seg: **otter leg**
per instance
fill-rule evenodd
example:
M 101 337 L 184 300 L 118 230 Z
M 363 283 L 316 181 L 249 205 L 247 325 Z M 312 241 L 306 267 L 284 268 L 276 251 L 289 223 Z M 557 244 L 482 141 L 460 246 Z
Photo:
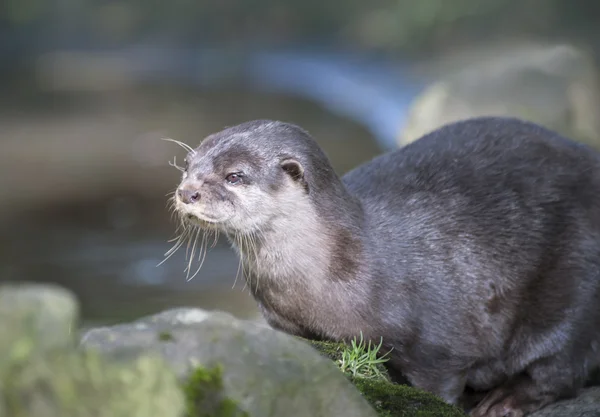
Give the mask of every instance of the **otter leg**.
M 525 372 L 513 378 L 509 381 L 490 391 L 478 405 L 471 412 L 471 417 L 522 417 L 562 398 L 574 397 L 579 389 L 583 386 L 583 379 L 578 376 L 570 362 L 556 357 L 542 359 L 530 365 Z

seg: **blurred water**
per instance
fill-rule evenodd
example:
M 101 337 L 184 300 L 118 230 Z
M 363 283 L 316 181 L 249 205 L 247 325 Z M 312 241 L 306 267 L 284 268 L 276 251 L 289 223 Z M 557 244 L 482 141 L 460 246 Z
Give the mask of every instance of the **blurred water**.
M 115 59 L 122 61 L 121 72 L 127 76 L 150 82 L 165 80 L 212 89 L 238 84 L 255 91 L 289 94 L 321 104 L 326 109 L 362 124 L 369 129 L 382 149 L 394 148 L 396 137 L 404 123 L 409 104 L 423 86 L 416 78 L 410 77 L 407 64 L 402 62 L 392 62 L 376 56 L 341 51 L 325 47 L 305 46 L 288 47 L 284 49 L 268 49 L 246 46 L 243 51 L 203 46 L 192 48 L 159 47 L 155 45 L 137 44 L 118 50 L 103 50 L 91 52 L 68 51 L 73 62 L 89 59 L 93 56 L 104 56 L 104 60 Z

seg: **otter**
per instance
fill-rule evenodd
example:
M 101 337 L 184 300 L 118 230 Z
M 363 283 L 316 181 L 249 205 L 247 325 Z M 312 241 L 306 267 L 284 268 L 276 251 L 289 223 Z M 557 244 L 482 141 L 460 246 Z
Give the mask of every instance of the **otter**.
M 392 375 L 466 409 L 473 417 L 523 416 L 559 400 L 577 395 L 591 371 L 600 364 L 600 157 L 596 151 L 537 124 L 516 118 L 490 116 L 451 122 L 401 148 L 384 153 L 339 177 L 316 140 L 298 125 L 261 119 L 230 127 L 206 137 L 195 149 L 189 148 L 181 181 L 172 200 L 186 227 L 224 232 L 242 258 L 247 284 L 269 325 L 280 331 L 315 340 L 347 341 L 360 335 L 378 342 L 382 337 L 384 350 L 389 352 L 387 367 Z

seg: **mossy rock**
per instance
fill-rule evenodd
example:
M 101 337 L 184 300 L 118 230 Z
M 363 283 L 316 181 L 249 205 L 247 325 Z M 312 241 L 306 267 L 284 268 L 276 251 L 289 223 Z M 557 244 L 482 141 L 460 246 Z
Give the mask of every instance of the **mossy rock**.
M 301 340 L 310 344 L 317 350 L 322 354 L 330 359 L 335 362 L 341 358 L 342 352 L 348 347 L 344 343 L 330 342 L 315 341 L 299 338 Z
M 464 412 L 457 407 L 449 405 L 441 399 L 429 393 L 407 385 L 396 384 L 390 381 L 387 372 L 382 364 L 377 365 L 382 376 L 377 378 L 364 378 L 348 375 L 349 379 L 368 401 L 381 417 L 424 417 L 429 416 L 444 417 L 465 416 Z M 350 349 L 347 345 L 343 343 L 308 341 L 316 350 L 336 363 L 341 359 L 343 350 Z
M 4 409 L 4 415 L 14 417 L 181 417 L 184 413 L 184 396 L 178 381 L 162 360 L 149 356 L 142 356 L 128 362 L 110 361 L 92 352 L 79 352 L 66 349 L 34 357 L 29 362 L 11 368 L 2 378 L 2 394 L 0 398 L 0 410 Z
M 225 396 L 223 390 L 222 367 L 218 366 L 209 369 L 199 366 L 190 376 L 184 384 L 183 388 L 186 399 L 186 417 L 249 417 L 249 414 L 239 408 L 235 401 Z
M 109 357 L 126 359 L 126 356 L 151 352 L 162 357 L 184 384 L 188 399 L 189 417 L 208 416 L 242 416 L 245 411 L 249 416 L 324 417 L 341 415 L 345 417 L 375 417 L 377 413 L 363 396 L 330 360 L 318 354 L 310 345 L 287 334 L 262 326 L 253 325 L 225 313 L 216 312 L 208 314 L 190 309 L 177 309 L 131 323 L 89 330 L 82 337 L 82 347 L 96 349 Z M 222 376 L 212 373 L 216 367 L 222 369 Z
M 8 325 L 0 326 L 0 375 L 4 372 L 5 368 L 27 361 L 33 356 L 48 351 L 65 348 L 72 348 L 76 347 L 74 332 L 77 326 L 79 303 L 71 292 L 58 286 L 43 284 L 11 284 L 0 284 L 0 321 Z
M 378 379 L 366 379 L 358 377 L 354 378 L 350 377 L 350 379 L 358 389 L 382 417 L 426 417 L 430 416 L 441 417 L 464 417 L 465 413 L 457 407 L 449 405 L 439 398 L 427 392 L 405 385 L 401 385 Z

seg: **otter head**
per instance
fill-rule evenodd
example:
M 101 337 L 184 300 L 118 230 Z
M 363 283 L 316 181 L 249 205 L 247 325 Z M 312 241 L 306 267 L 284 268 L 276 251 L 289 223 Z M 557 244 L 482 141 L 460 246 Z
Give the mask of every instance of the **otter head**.
M 280 122 L 264 121 L 253 121 L 229 128 L 209 136 L 195 149 L 190 151 L 186 158 L 181 181 L 175 193 L 175 209 L 185 220 L 202 228 L 222 231 L 228 234 L 250 234 L 267 230 L 275 218 L 299 214 L 294 211 L 308 202 L 311 189 L 311 176 L 306 167 L 314 165 L 314 160 L 325 158 L 320 149 L 308 134 L 296 126 Z

